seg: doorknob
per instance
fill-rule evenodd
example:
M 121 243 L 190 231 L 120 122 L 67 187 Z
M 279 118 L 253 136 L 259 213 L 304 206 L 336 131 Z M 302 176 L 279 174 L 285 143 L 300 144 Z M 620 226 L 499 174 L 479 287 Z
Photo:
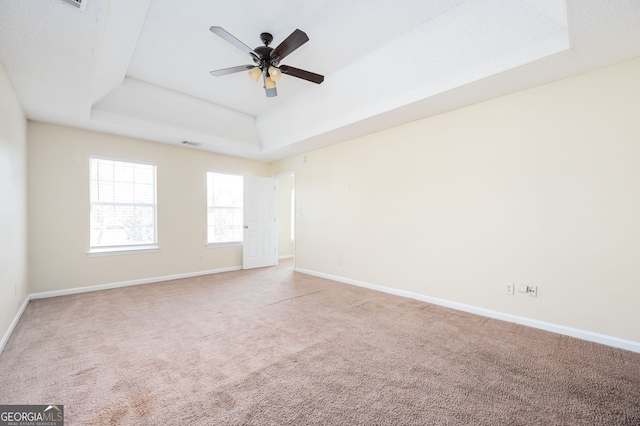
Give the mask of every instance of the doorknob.
M 248 225 L 243 225 L 243 228 L 246 229 L 248 228 Z

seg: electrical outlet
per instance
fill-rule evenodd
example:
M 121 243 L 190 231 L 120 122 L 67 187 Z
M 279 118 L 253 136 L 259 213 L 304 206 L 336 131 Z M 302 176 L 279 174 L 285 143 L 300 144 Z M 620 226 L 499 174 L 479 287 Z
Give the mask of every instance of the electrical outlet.
M 514 293 L 514 284 L 510 283 L 506 283 L 504 289 L 505 294 L 509 295 L 513 295 Z
M 338 266 L 342 266 L 343 262 L 342 258 L 340 257 L 339 256 L 337 263 L 338 261 Z
M 527 289 L 527 295 L 533 297 L 537 297 L 537 286 L 528 286 Z

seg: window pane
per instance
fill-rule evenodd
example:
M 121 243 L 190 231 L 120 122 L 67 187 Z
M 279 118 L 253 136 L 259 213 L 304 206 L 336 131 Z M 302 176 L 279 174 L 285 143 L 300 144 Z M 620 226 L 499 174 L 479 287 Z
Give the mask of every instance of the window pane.
M 209 224 L 209 242 L 225 242 L 242 241 L 243 237 L 242 225 L 243 219 L 242 214 L 242 210 L 238 208 L 219 208 L 215 207 L 211 209 L 208 216 Z
M 134 176 L 136 184 L 155 184 L 155 167 L 150 165 L 135 165 Z
M 90 244 L 92 248 L 102 248 L 112 246 L 129 246 L 156 244 L 156 205 L 155 166 L 151 165 L 92 158 L 90 162 L 90 192 L 91 206 L 90 229 Z
M 134 184 L 131 182 L 119 182 L 115 181 L 114 184 L 114 190 L 115 202 L 120 203 L 132 203 L 134 200 Z
M 137 182 L 135 189 L 135 202 L 138 203 L 153 204 L 155 196 L 154 189 L 153 185 L 145 184 L 138 184 Z
M 242 207 L 242 186 L 243 182 L 241 176 L 219 174 L 215 174 L 214 179 L 213 204 L 219 206 L 227 206 Z
M 94 197 L 96 201 L 103 202 L 114 202 L 114 185 L 112 181 L 99 180 L 96 183 L 97 192 Z M 94 186 L 92 184 L 92 189 Z
M 96 163 L 98 179 L 102 181 L 113 181 L 114 166 L 113 161 L 103 160 L 96 160 Z

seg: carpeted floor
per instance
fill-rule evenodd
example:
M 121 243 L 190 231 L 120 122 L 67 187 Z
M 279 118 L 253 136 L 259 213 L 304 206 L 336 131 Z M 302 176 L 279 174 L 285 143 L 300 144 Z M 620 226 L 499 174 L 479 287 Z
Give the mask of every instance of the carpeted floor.
M 303 425 L 307 424 L 406 425 L 640 425 L 640 354 L 634 353 L 293 272 L 290 261 L 278 267 L 235 272 L 41 300 L 32 300 L 0 357 L 0 404 L 63 404 L 67 425 Z

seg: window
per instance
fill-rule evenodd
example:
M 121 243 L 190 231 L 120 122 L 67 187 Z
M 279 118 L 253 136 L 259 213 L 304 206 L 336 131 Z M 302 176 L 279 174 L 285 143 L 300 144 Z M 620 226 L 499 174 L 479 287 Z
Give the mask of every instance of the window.
M 234 175 L 210 172 L 207 172 L 207 224 L 208 222 L 207 242 L 211 244 L 222 243 L 231 243 L 242 242 L 243 238 L 243 177 L 239 175 Z
M 153 165 L 91 157 L 90 162 L 90 251 L 96 252 L 157 248 L 156 212 L 157 208 L 156 197 L 156 166 Z

